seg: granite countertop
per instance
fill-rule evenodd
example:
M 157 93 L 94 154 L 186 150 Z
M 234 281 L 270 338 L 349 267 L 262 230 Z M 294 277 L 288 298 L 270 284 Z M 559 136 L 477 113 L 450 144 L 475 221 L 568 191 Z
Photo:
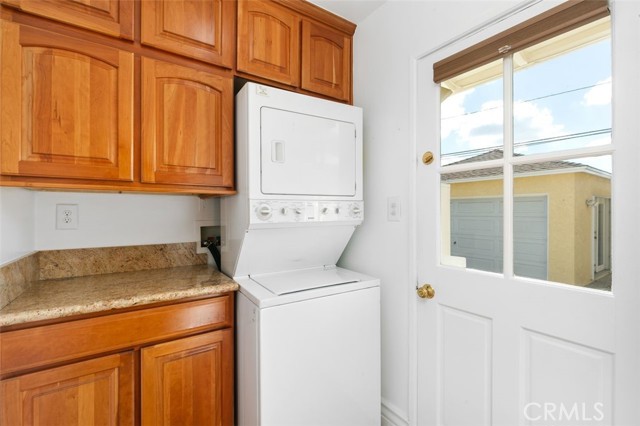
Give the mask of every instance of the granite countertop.
M 220 272 L 215 267 L 207 265 L 198 265 L 128 272 L 124 272 L 69 278 L 37 281 L 8 305 L 0 310 L 0 327 L 36 321 L 60 318 L 74 315 L 92 313 L 147 304 L 157 302 L 177 300 L 190 297 L 222 294 L 238 290 L 238 284 Z

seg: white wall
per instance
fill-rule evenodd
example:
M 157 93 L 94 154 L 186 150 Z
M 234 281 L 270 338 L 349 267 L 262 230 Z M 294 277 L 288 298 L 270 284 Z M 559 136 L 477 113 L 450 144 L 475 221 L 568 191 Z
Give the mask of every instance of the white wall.
M 35 249 L 40 250 L 119 246 L 185 242 L 195 241 L 200 238 L 196 231 L 196 220 L 212 220 L 219 224 L 219 201 L 215 199 L 200 199 L 195 196 L 173 195 L 60 192 L 35 192 Z M 57 230 L 55 224 L 56 204 L 77 204 L 79 211 L 79 227 L 75 230 Z
M 1 187 L 0 192 L 0 266 L 38 250 L 102 247 L 187 242 L 199 240 L 198 225 L 219 225 L 219 200 L 214 198 L 202 199 L 195 196 L 175 195 L 155 195 L 36 191 Z M 79 208 L 79 227 L 75 230 L 57 230 L 55 224 L 56 204 L 77 204 Z
M 355 104 L 364 108 L 365 223 L 355 234 L 340 262 L 342 266 L 380 277 L 382 285 L 382 366 L 383 413 L 391 424 L 407 424 L 415 420 L 410 410 L 410 330 L 409 313 L 415 297 L 415 271 L 413 267 L 410 228 L 412 209 L 412 169 L 416 164 L 411 137 L 411 59 L 423 54 L 483 23 L 517 5 L 517 1 L 416 1 L 390 0 L 358 25 L 354 42 L 354 88 Z M 400 222 L 387 222 L 387 199 L 392 196 L 400 196 L 402 215 Z
M 34 218 L 35 196 L 36 192 L 17 188 L 3 188 L 0 188 L 0 266 L 15 260 L 25 255 L 32 253 L 35 249 L 35 241 Z

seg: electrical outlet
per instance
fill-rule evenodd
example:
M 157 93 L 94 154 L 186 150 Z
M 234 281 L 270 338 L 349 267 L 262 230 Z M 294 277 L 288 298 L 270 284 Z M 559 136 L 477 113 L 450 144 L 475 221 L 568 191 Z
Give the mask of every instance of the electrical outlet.
M 210 220 L 195 220 L 195 234 L 198 242 L 196 250 L 197 253 L 210 253 L 206 246 L 201 243 L 209 238 L 209 237 L 215 235 L 209 231 L 212 231 L 215 225 L 215 222 Z M 216 235 L 220 235 L 219 231 L 217 231 Z
M 56 229 L 66 230 L 67 229 L 78 229 L 79 220 L 78 213 L 79 209 L 77 204 L 56 204 Z

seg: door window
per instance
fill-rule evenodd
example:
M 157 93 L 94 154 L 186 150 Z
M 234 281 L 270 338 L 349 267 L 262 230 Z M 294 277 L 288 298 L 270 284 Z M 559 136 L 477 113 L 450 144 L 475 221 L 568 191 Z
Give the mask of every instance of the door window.
M 441 82 L 441 263 L 512 276 L 547 280 L 552 282 L 606 290 L 611 289 L 611 267 L 610 263 L 612 151 L 611 126 L 611 52 L 610 19 L 606 17 L 582 26 Z

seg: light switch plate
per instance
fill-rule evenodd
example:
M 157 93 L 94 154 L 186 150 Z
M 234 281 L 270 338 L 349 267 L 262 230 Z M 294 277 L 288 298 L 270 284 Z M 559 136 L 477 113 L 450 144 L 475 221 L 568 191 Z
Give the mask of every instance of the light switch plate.
M 401 206 L 400 197 L 396 196 L 392 197 L 388 197 L 388 203 L 387 217 L 388 221 L 394 221 L 398 222 L 401 218 Z

